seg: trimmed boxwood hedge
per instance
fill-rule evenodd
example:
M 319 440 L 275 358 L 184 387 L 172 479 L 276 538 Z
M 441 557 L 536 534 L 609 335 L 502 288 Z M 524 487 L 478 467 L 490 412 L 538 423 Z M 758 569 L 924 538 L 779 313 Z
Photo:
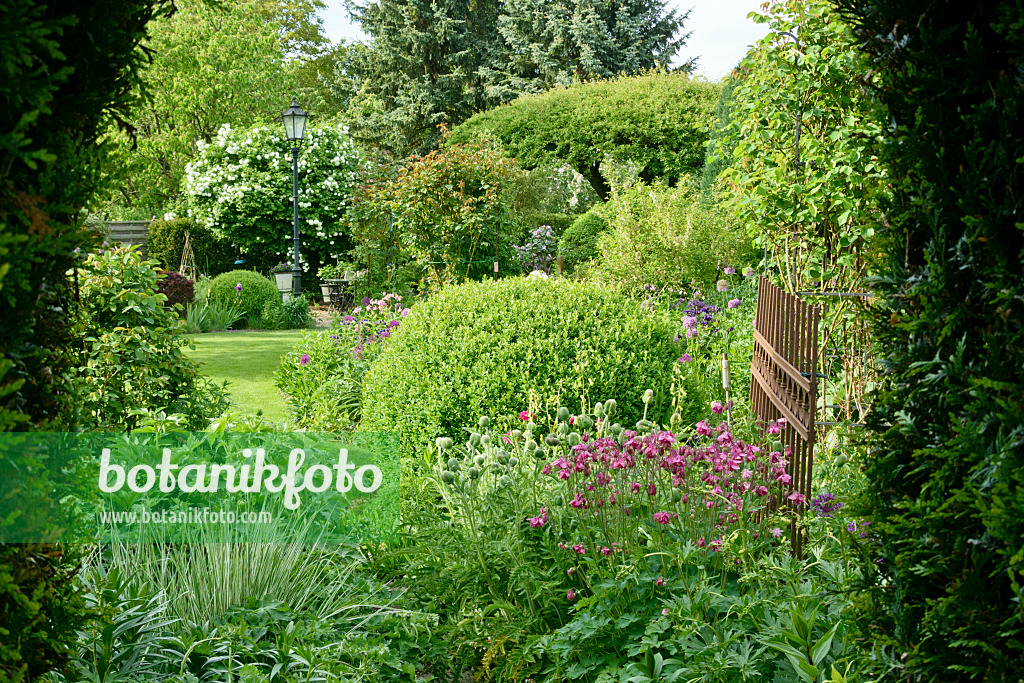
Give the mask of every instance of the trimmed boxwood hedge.
M 246 318 L 245 325 L 249 327 L 260 327 L 265 307 L 279 308 L 281 304 L 281 296 L 274 281 L 253 271 L 243 270 L 235 270 L 217 276 L 211 284 L 209 296 L 211 301 L 229 304 L 241 309 Z M 241 291 L 235 290 L 239 282 L 242 286 Z
M 363 430 L 400 432 L 403 456 L 424 455 L 439 435 L 462 438 L 462 428 L 485 414 L 507 429 L 518 423 L 518 413 L 531 407 L 531 392 L 551 416 L 560 404 L 579 411 L 581 393 L 592 403 L 614 397 L 619 403 L 619 423 L 632 426 L 643 414 L 642 393 L 649 388 L 656 394 L 648 416 L 657 420 L 669 420 L 671 368 L 679 355 L 670 324 L 635 301 L 586 282 L 510 278 L 501 280 L 474 282 L 447 288 L 416 306 L 389 340 L 387 348 L 363 378 Z

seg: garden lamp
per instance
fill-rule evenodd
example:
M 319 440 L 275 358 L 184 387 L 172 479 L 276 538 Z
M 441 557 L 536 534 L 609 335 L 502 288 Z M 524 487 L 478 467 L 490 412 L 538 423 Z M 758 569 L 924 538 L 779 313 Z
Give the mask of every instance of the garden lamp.
M 294 258 L 292 284 L 292 295 L 298 297 L 301 293 L 301 274 L 299 250 L 300 246 L 298 223 L 298 175 L 297 164 L 299 148 L 303 140 L 308 116 L 298 105 L 294 96 L 290 106 L 282 115 L 287 140 L 292 143 L 293 169 L 293 253 Z

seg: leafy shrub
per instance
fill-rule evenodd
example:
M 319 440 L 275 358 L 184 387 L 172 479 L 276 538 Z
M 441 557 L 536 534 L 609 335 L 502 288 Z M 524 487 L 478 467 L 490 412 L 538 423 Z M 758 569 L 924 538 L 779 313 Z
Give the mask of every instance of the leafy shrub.
M 609 223 L 597 213 L 590 211 L 578 217 L 562 235 L 558 245 L 558 254 L 563 257 L 563 268 L 569 273 L 573 272 L 581 265 L 598 257 L 597 241 Z
M 185 243 L 185 232 L 189 232 L 191 244 L 198 272 L 197 276 L 201 274 L 212 277 L 232 269 L 238 250 L 228 241 L 216 236 L 207 228 L 196 224 L 192 219 L 185 217 L 177 217 L 169 219 L 157 219 L 150 222 L 147 229 L 146 248 L 148 257 L 157 260 L 167 269 L 176 272 L 180 266 Z
M 598 277 L 614 286 L 637 292 L 645 285 L 704 286 L 715 281 L 721 266 L 747 262 L 752 254 L 750 242 L 745 230 L 716 207 L 701 204 L 695 190 L 687 185 L 674 188 L 637 182 L 631 185 L 615 185 L 610 201 L 600 208 L 600 213 L 608 222 L 608 228 L 598 240 L 601 259 L 597 269 Z
M 282 302 L 275 300 L 266 303 L 261 314 L 262 324 L 269 329 L 285 330 L 309 328 L 314 326 L 315 321 L 310 309 L 309 299 L 303 294 L 297 297 L 293 296 Z
M 194 334 L 215 331 L 227 330 L 243 317 L 242 312 L 232 303 L 211 302 L 204 298 L 198 299 L 185 307 L 185 320 L 187 331 Z
M 161 277 L 158 281 L 157 292 L 166 296 L 165 307 L 175 310 L 184 310 L 185 306 L 193 301 L 195 297 L 194 284 L 191 279 L 172 271 L 160 270 L 157 275 Z
M 564 213 L 535 213 L 524 216 L 525 226 L 528 230 L 532 230 L 543 225 L 551 228 L 555 238 L 560 237 L 576 218 L 576 215 Z
M 550 274 L 555 260 L 557 243 L 554 232 L 550 225 L 540 225 L 532 231 L 528 240 L 525 244 L 514 247 L 516 261 L 526 274 L 536 271 Z
M 261 326 L 263 322 L 262 315 L 267 306 L 273 307 L 281 304 L 281 295 L 278 291 L 275 282 L 269 278 L 252 271 L 244 270 L 234 270 L 217 276 L 210 285 L 209 302 L 238 308 L 246 319 L 245 325 L 250 328 Z
M 656 396 L 650 412 L 659 419 L 668 418 L 670 370 L 678 355 L 669 323 L 625 297 L 587 283 L 510 278 L 448 287 L 416 306 L 363 379 L 363 429 L 400 432 L 403 455 L 424 454 L 437 436 L 452 434 L 484 413 L 511 424 L 525 408 L 542 414 L 563 403 L 590 402 L 615 395 L 636 397 L 622 404 L 623 421 L 637 421 L 645 410 L 637 395 L 639 389 L 652 388 Z
M 452 142 L 486 139 L 494 140 L 526 170 L 550 163 L 566 163 L 587 179 L 601 198 L 609 196 L 610 185 L 598 168 L 607 153 L 618 160 L 635 163 L 640 168 L 640 177 L 649 182 L 659 178 L 675 184 L 686 174 L 698 173 L 703 166 L 708 133 L 721 86 L 691 79 L 683 73 L 655 74 L 575 85 L 568 88 L 557 88 L 538 95 L 524 95 L 511 103 L 476 115 L 454 129 Z
M 169 414 L 181 414 L 190 429 L 201 429 L 229 405 L 224 392 L 202 376 L 197 365 L 184 354 L 183 349 L 189 342 L 184 338 L 185 325 L 175 313 L 164 308 L 165 296 L 156 293 L 157 275 L 154 262 L 142 260 L 135 249 L 116 248 L 89 255 L 79 275 L 82 319 L 80 331 L 84 343 L 75 384 L 81 408 L 81 424 L 95 428 L 134 429 L 144 412 L 161 410 Z

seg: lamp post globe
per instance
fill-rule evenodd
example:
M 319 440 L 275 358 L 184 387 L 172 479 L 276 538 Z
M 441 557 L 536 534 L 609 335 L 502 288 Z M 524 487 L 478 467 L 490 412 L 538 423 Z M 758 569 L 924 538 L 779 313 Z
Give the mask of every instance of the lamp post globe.
M 298 224 L 298 171 L 297 167 L 299 148 L 303 141 L 308 116 L 299 106 L 294 96 L 289 107 L 282 115 L 287 140 L 292 144 L 291 148 L 293 160 L 293 267 L 292 290 L 293 296 L 300 296 L 301 290 L 300 242 Z

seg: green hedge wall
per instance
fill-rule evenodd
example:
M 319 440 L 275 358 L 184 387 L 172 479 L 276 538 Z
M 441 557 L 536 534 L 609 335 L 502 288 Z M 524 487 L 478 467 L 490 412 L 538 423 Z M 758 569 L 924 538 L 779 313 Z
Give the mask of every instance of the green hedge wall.
M 601 198 L 607 198 L 610 188 L 599 167 L 606 154 L 638 165 L 642 179 L 664 178 L 674 184 L 683 174 L 698 173 L 704 165 L 705 149 L 721 86 L 691 79 L 683 73 L 645 75 L 557 88 L 542 94 L 523 96 L 511 103 L 473 116 L 454 130 L 451 143 L 491 137 L 526 170 L 556 160 L 567 163 L 588 179 Z
M 874 308 L 874 351 L 880 355 L 884 379 L 867 420 L 873 436 L 866 499 L 874 551 L 864 564 L 876 581 L 861 614 L 867 636 L 893 655 L 896 681 L 1018 681 L 1024 679 L 1024 251 L 1024 6 L 1019 2 L 982 2 L 953 5 L 915 0 L 840 0 L 839 4 L 857 28 L 883 81 L 877 95 L 891 124 L 883 153 L 894 193 L 880 217 L 876 290 L 882 298 Z

